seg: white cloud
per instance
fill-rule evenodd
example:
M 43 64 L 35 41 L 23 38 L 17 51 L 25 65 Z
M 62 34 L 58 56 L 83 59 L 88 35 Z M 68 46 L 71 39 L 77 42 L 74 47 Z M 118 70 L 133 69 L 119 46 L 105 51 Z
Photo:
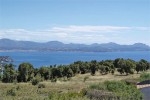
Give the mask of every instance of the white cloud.
M 39 42 L 44 42 L 56 40 L 61 41 L 65 43 L 71 43 L 69 42 L 78 43 L 84 43 L 88 44 L 95 43 L 99 43 L 114 42 L 124 44 L 131 44 L 135 42 L 141 42 L 146 43 L 150 45 L 150 42 L 148 36 L 149 38 L 150 34 L 146 34 L 150 32 L 150 27 L 130 27 L 112 26 L 80 26 L 70 25 L 72 26 L 60 27 L 52 27 L 48 29 L 42 30 L 38 30 L 32 31 L 24 29 L 6 29 L 0 30 L 0 38 L 6 38 L 16 40 L 34 41 Z M 145 34 L 145 37 L 147 38 L 141 37 L 139 38 L 136 34 L 138 33 L 139 34 Z M 130 42 L 131 41 L 133 42 Z
M 63 27 L 53 27 L 51 31 L 56 32 L 111 32 L 115 31 L 126 30 L 130 29 L 130 27 L 126 27 L 112 26 L 75 26 L 71 25 L 73 26 Z

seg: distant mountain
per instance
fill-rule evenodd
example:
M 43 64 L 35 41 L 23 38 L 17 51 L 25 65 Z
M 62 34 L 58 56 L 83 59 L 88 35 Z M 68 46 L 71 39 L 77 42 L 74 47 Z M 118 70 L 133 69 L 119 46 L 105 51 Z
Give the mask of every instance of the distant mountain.
M 52 41 L 44 43 L 33 42 L 29 41 L 18 41 L 7 39 L 0 39 L 0 51 L 3 51 L 8 50 L 6 51 L 12 50 L 16 51 L 23 50 L 28 50 L 45 51 L 76 51 L 93 52 L 102 52 L 119 51 L 150 51 L 150 46 L 147 45 L 142 43 L 136 43 L 132 45 L 121 45 L 114 43 L 113 42 L 100 44 L 96 43 L 90 45 L 80 44 L 75 44 L 71 43 L 69 44 L 65 44 L 61 42 L 57 41 Z

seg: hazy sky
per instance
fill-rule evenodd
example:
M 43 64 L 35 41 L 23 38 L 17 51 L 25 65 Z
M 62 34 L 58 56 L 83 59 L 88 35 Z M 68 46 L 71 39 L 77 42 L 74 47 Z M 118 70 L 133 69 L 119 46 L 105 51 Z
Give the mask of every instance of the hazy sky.
M 150 45 L 150 0 L 0 0 L 0 38 L 7 38 L 17 40 L 27 40 L 31 41 L 44 42 L 56 40 L 66 43 L 84 43 L 88 44 L 95 43 L 100 43 L 115 42 L 121 44 L 132 44 L 137 42 L 141 42 Z

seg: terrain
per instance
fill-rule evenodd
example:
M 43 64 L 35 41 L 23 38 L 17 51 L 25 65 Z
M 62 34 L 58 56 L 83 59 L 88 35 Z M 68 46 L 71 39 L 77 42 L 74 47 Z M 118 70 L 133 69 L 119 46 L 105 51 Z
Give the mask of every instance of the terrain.
M 50 93 L 55 91 L 61 93 L 74 92 L 78 92 L 85 88 L 89 87 L 92 84 L 101 83 L 107 80 L 111 81 L 116 80 L 114 81 L 121 80 L 131 79 L 135 79 L 139 78 L 141 73 L 137 74 L 129 75 L 128 76 L 124 75 L 120 75 L 120 74 L 116 72 L 114 75 L 110 74 L 104 75 L 99 74 L 101 73 L 96 73 L 96 75 L 92 77 L 90 73 L 84 74 L 80 74 L 76 76 L 71 78 L 70 80 L 66 81 L 64 81 L 61 77 L 57 82 L 45 81 L 38 83 L 40 84 L 44 84 L 45 86 L 45 88 L 38 88 L 38 85 L 33 86 L 30 82 L 26 83 L 0 83 L 0 100 L 2 99 L 3 100 L 49 100 L 48 96 Z M 7 95 L 8 94 L 8 90 L 13 89 L 15 88 L 18 89 L 14 92 L 16 93 L 15 96 Z M 86 98 L 78 98 L 84 100 L 89 100 L 89 99 L 85 97 Z M 85 77 L 89 77 L 88 78 L 85 82 L 84 79 Z M 146 73 L 150 73 L 149 71 Z M 76 100 L 78 99 L 74 99 L 72 100 Z
M 150 51 L 150 46 L 147 45 L 142 43 L 136 43 L 132 45 L 122 45 L 115 43 L 112 42 L 108 43 L 104 43 L 100 44 L 96 43 L 90 45 L 82 44 L 74 44 L 76 43 L 65 44 L 61 42 L 57 41 L 51 41 L 43 43 L 34 42 L 30 41 L 19 41 L 7 39 L 0 39 L 0 51 L 75 51 L 92 52 L 105 52 L 122 51 Z

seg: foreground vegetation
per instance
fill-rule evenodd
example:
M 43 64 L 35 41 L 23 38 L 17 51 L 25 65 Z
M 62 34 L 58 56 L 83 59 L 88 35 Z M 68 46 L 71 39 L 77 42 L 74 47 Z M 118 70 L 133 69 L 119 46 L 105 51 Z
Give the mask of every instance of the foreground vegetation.
M 130 59 L 126 59 L 118 58 L 118 59 L 112 60 L 98 61 L 94 60 L 90 62 L 86 62 L 78 61 L 68 65 L 55 65 L 47 67 L 34 68 L 32 64 L 28 63 L 23 63 L 19 65 L 18 69 L 15 69 L 13 64 L 6 64 L 3 66 L 1 66 L 1 75 L 0 80 L 1 78 L 0 89 L 0 100 L 55 100 L 96 100 L 102 100 L 100 99 L 107 100 L 113 100 L 111 99 L 118 100 L 131 100 L 129 99 L 136 100 L 141 100 L 143 96 L 136 87 L 135 85 L 129 83 L 135 83 L 146 80 L 150 80 L 150 73 L 149 69 L 150 67 L 150 63 L 143 59 L 137 62 Z M 144 72 L 144 74 L 140 74 Z
M 150 78 L 144 76 L 150 75 L 150 71 L 145 72 L 147 73 L 141 74 L 143 73 L 138 74 L 134 74 L 126 76 L 127 75 L 121 75 L 118 73 L 116 72 L 113 76 L 112 74 L 102 75 L 101 74 L 97 72 L 95 75 L 96 76 L 91 76 L 90 73 L 84 74 L 80 74 L 73 77 L 70 80 L 66 81 L 62 80 L 64 79 L 58 79 L 57 82 L 45 81 L 41 82 L 37 85 L 32 85 L 32 83 L 31 82 L 23 83 L 25 82 L 15 83 L 17 82 L 11 83 L 0 83 L 0 98 L 3 100 L 90 100 L 90 98 L 94 98 L 92 99 L 95 100 L 94 97 L 98 95 L 91 95 L 96 93 L 107 94 L 107 95 L 101 95 L 104 97 L 108 97 L 108 94 L 111 96 L 112 93 L 114 93 L 118 96 L 122 95 L 121 93 L 125 93 L 128 91 L 132 91 L 134 90 L 133 94 L 130 92 L 129 93 L 131 94 L 125 94 L 127 95 L 134 95 L 134 93 L 138 93 L 139 98 L 141 98 L 141 93 L 140 95 L 139 90 L 136 89 L 134 85 L 128 85 L 124 82 L 126 82 L 126 80 L 130 80 L 133 79 L 137 81 L 145 79 L 146 80 L 150 79 Z M 124 88 L 120 89 L 119 88 L 118 84 L 122 84 L 123 83 Z M 106 87 L 109 83 L 111 87 L 110 86 L 109 91 Z M 85 77 L 89 77 L 85 80 L 87 81 L 84 81 Z M 111 89 L 112 87 L 114 90 L 113 92 Z M 108 100 L 108 98 L 107 98 L 103 100 Z M 116 94 L 119 92 L 120 94 Z M 123 90 L 126 89 L 126 91 Z M 86 94 L 83 93 L 87 92 L 86 93 Z

